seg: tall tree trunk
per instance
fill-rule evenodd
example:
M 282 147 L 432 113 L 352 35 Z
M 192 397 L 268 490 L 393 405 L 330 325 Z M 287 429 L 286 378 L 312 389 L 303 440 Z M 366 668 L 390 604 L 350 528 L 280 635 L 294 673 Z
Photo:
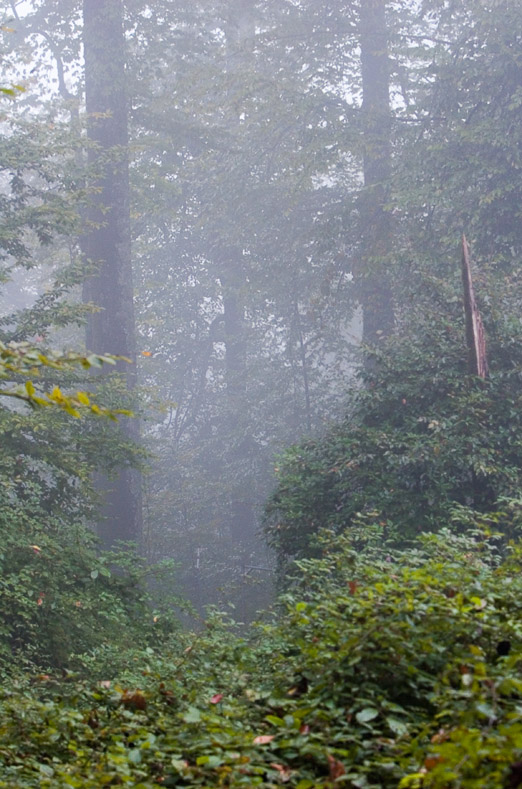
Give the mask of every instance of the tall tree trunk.
M 136 357 L 131 254 L 128 155 L 128 111 L 125 66 L 126 59 L 122 0 L 83 0 L 86 109 L 88 116 L 89 163 L 92 174 L 90 199 L 86 213 L 85 232 L 81 243 L 87 266 L 92 266 L 93 272 L 85 281 L 83 297 L 85 302 L 96 304 L 98 310 L 89 317 L 86 334 L 87 348 L 95 352 L 106 352 L 127 357 L 132 363 L 119 362 L 118 369 L 125 379 L 129 391 L 136 385 Z M 103 544 L 109 546 L 116 540 L 139 540 L 141 532 L 141 483 L 138 472 L 124 468 L 114 480 L 102 480 L 99 485 L 104 489 L 105 504 L 100 532 Z M 136 440 L 140 434 L 137 420 L 122 420 L 121 429 L 126 437 Z
M 226 430 L 229 443 L 229 455 L 231 478 L 236 477 L 239 470 L 249 464 L 248 452 L 252 449 L 248 436 L 241 435 L 242 426 L 248 421 L 247 384 L 247 354 L 245 308 L 246 278 L 244 268 L 243 251 L 239 248 L 227 248 L 222 255 L 220 276 L 223 294 L 226 394 Z M 227 70 L 239 79 L 243 70 L 250 68 L 251 53 L 254 41 L 255 29 L 252 13 L 252 0 L 231 0 L 226 29 L 226 42 L 228 53 Z M 239 550 L 243 562 L 255 536 L 255 520 L 250 485 L 245 485 L 243 473 L 236 484 L 232 486 L 230 511 L 228 517 L 231 535 Z M 239 110 L 236 118 L 231 119 L 232 124 L 239 124 Z
M 391 228 L 390 215 L 385 209 L 389 179 L 391 175 L 391 141 L 390 81 L 386 15 L 386 0 L 360 0 L 360 42 L 363 98 L 362 109 L 364 129 L 364 191 L 361 201 L 361 223 L 363 236 L 361 269 L 358 273 L 359 285 L 363 310 L 363 343 L 374 344 L 383 336 L 389 335 L 393 329 L 394 315 L 390 277 L 386 269 L 385 256 L 390 252 L 391 238 Z
M 240 474 L 239 483 L 232 482 L 230 511 L 228 515 L 230 534 L 241 551 L 252 536 L 254 521 L 252 502 L 252 492 L 249 486 L 244 484 L 241 473 L 249 462 L 249 458 L 245 453 L 245 447 L 250 447 L 251 443 L 246 436 L 241 434 L 248 416 L 247 391 L 247 353 L 244 299 L 244 281 L 241 256 L 236 254 L 220 277 L 223 291 L 225 362 L 226 397 L 225 412 L 226 439 L 229 446 L 228 458 L 230 466 L 228 470 L 233 481 Z
M 225 364 L 227 407 L 235 419 L 245 407 L 247 366 L 246 347 L 246 329 L 244 301 L 244 292 L 245 284 L 242 268 L 242 256 L 235 254 L 233 259 L 228 261 L 228 265 L 224 264 L 220 278 L 222 286 L 223 298 L 224 326 L 224 339 L 226 355 Z

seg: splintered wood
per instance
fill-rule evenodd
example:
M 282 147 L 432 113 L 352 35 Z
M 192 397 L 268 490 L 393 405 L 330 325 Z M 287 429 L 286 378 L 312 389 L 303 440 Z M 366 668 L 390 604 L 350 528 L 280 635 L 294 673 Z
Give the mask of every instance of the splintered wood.
M 466 320 L 466 334 L 469 358 L 470 373 L 484 379 L 488 376 L 485 334 L 481 316 L 476 302 L 471 271 L 471 263 L 468 243 L 464 234 L 462 240 L 462 276 L 464 292 L 464 301 Z

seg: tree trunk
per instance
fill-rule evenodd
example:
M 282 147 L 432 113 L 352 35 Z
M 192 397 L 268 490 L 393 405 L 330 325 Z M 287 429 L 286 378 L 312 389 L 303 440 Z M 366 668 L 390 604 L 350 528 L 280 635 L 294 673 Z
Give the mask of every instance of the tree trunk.
M 486 380 L 489 372 L 487 356 L 485 332 L 480 312 L 476 300 L 471 269 L 471 261 L 468 243 L 465 234 L 462 238 L 462 264 L 461 264 L 464 298 L 464 303 L 466 322 L 466 336 L 468 351 L 469 373 Z
M 252 446 L 247 436 L 241 434 L 248 417 L 247 390 L 247 353 L 244 299 L 244 278 L 242 270 L 242 256 L 232 250 L 227 250 L 228 261 L 223 264 L 220 276 L 223 296 L 225 360 L 225 397 L 224 422 L 225 440 L 228 445 L 228 470 L 231 480 L 238 478 L 238 482 L 231 482 L 231 500 L 228 520 L 231 537 L 241 552 L 252 537 L 254 522 L 251 487 L 244 484 L 244 468 L 249 465 L 248 448 Z
M 393 331 L 394 317 L 391 285 L 385 259 L 390 250 L 391 240 L 391 227 L 390 216 L 385 207 L 391 170 L 391 118 L 389 88 L 390 83 L 385 0 L 361 0 L 360 17 L 360 39 L 363 99 L 362 107 L 364 140 L 364 192 L 361 200 L 362 254 L 362 264 L 358 276 L 363 315 L 363 343 L 373 345 L 382 337 L 389 335 Z
M 136 384 L 136 357 L 131 252 L 128 156 L 128 111 L 125 68 L 125 41 L 123 25 L 123 8 L 121 0 L 83 0 L 86 109 L 88 116 L 88 158 L 91 174 L 89 203 L 86 212 L 82 249 L 87 266 L 92 268 L 92 274 L 85 280 L 83 296 L 85 302 L 92 303 L 99 309 L 89 317 L 86 334 L 87 349 L 100 353 L 106 352 L 127 357 L 132 363 L 119 362 L 117 368 L 131 391 Z M 105 504 L 100 531 L 102 542 L 108 547 L 116 540 L 139 540 L 141 532 L 141 483 L 136 470 L 124 469 L 115 480 L 102 480 L 99 485 L 104 491 Z M 120 428 L 126 438 L 139 439 L 139 425 L 135 419 L 121 421 Z
M 232 484 L 230 511 L 228 515 L 230 534 L 244 561 L 245 553 L 251 549 L 256 527 L 253 507 L 251 485 L 245 485 L 244 468 L 249 465 L 252 443 L 247 435 L 241 435 L 242 427 L 248 420 L 247 385 L 247 354 L 245 308 L 246 277 L 242 249 L 230 247 L 222 252 L 220 281 L 223 295 L 226 392 L 225 421 L 229 450 L 228 454 L 231 476 L 239 481 Z M 231 0 L 226 28 L 226 42 L 228 53 L 227 70 L 239 79 L 242 71 L 249 69 L 255 34 L 251 0 Z M 239 117 L 230 119 L 232 124 L 239 124 Z

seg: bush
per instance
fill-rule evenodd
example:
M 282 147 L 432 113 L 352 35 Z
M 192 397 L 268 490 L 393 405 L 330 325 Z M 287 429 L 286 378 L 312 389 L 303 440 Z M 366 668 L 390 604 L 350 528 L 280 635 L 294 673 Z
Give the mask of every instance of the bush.
M 144 646 L 157 639 L 164 625 L 173 618 L 162 617 L 156 624 L 145 581 L 146 570 L 134 552 L 127 553 L 99 554 L 94 534 L 80 522 L 64 522 L 63 512 L 50 513 L 42 502 L 41 489 L 36 480 L 25 480 L 21 483 L 14 480 L 12 486 L 0 485 L 0 531 L 2 535 L 2 546 L 0 554 L 0 673 L 5 676 L 25 670 L 34 671 L 81 668 L 84 654 L 111 644 L 120 661 L 126 649 L 135 645 L 137 641 Z M 23 497 L 16 489 L 23 485 Z M 96 670 L 89 660 L 89 670 Z
M 84 682 L 37 677 L 30 691 L 12 687 L 0 699 L 0 757 L 3 761 L 0 786 L 48 787 L 67 786 L 94 787 L 126 783 L 137 787 L 168 786 L 286 786 L 301 789 L 339 785 L 365 788 L 420 787 L 443 789 L 503 786 L 522 757 L 521 683 L 522 639 L 522 546 L 514 543 L 502 550 L 502 541 L 481 531 L 457 537 L 450 532 L 421 537 L 409 550 L 395 551 L 380 547 L 381 528 L 360 528 L 358 535 L 346 533 L 332 545 L 330 534 L 323 545 L 323 557 L 299 562 L 299 578 L 284 599 L 281 620 L 260 624 L 251 641 L 234 633 L 225 618 L 215 615 L 204 630 L 176 647 L 144 650 L 136 655 L 135 673 L 120 684 L 110 675 L 93 688 Z
M 359 372 L 360 388 L 355 390 L 344 421 L 331 427 L 323 437 L 307 440 L 285 452 L 280 465 L 278 485 L 267 506 L 266 532 L 283 568 L 288 558 L 314 555 L 314 536 L 323 527 L 338 533 L 355 525 L 360 514 L 370 515 L 386 526 L 386 534 L 405 540 L 448 523 L 454 508 L 460 505 L 484 514 L 498 511 L 501 498 L 517 497 L 522 484 L 522 324 L 505 316 L 490 319 L 488 340 L 491 374 L 486 382 L 468 375 L 463 320 L 459 303 L 442 307 L 432 300 L 431 309 L 425 303 L 420 315 L 412 315 L 412 327 L 401 336 L 391 338 L 375 356 L 375 363 Z

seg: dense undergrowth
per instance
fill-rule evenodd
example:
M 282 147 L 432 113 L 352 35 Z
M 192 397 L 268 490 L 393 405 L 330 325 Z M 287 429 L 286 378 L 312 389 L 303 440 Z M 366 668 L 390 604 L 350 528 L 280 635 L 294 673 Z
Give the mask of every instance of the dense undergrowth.
M 326 534 L 321 557 L 299 562 L 299 578 L 280 602 L 281 610 L 244 635 L 224 615 L 214 612 L 199 633 L 158 638 L 154 647 L 136 644 L 120 650 L 118 678 L 109 668 L 116 655 L 112 646 L 91 653 L 90 680 L 66 670 L 6 681 L 0 700 L 0 787 L 198 786 L 333 787 L 488 787 L 519 786 L 519 761 L 522 757 L 522 575 L 522 546 L 486 534 L 483 525 L 461 537 L 449 531 L 420 538 L 404 552 L 383 546 L 380 528 L 362 526 L 334 540 Z

